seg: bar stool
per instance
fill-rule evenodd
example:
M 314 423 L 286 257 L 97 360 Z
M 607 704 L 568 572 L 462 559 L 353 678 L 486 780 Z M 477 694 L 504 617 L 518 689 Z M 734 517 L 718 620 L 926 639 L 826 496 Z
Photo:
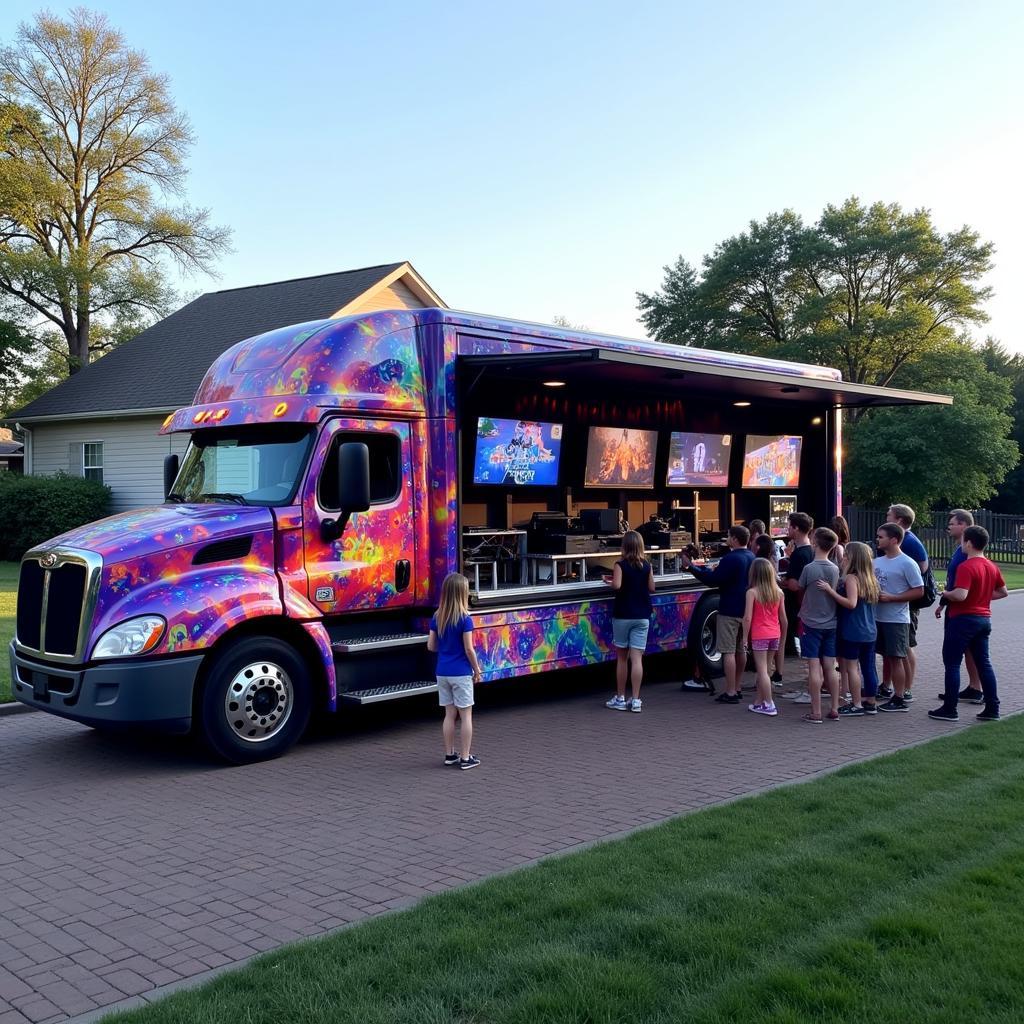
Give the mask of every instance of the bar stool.
M 466 561 L 467 567 L 472 566 L 474 574 L 474 588 L 479 594 L 481 587 L 480 571 L 482 567 L 490 570 L 491 576 L 491 590 L 498 590 L 498 562 L 496 558 L 492 559 L 488 558 L 473 558 Z

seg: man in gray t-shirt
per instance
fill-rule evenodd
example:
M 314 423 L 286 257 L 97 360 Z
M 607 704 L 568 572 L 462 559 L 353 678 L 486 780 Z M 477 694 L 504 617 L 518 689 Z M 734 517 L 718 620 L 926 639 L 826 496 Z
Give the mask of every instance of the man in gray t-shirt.
M 879 706 L 877 710 L 907 712 L 909 703 L 904 699 L 908 679 L 907 660 L 909 651 L 910 621 L 909 602 L 923 595 L 923 582 L 919 566 L 915 560 L 903 553 L 900 546 L 904 537 L 904 529 L 898 523 L 884 523 L 876 530 L 876 544 L 882 555 L 873 561 L 874 571 L 881 591 L 875 614 L 877 629 L 876 649 L 883 657 L 883 676 L 892 679 L 895 696 Z
M 822 722 L 821 700 L 822 684 L 826 686 L 832 701 L 828 718 L 835 720 L 839 718 L 839 682 L 836 670 L 836 605 L 832 596 L 817 586 L 818 580 L 826 580 L 833 588 L 838 585 L 839 568 L 827 557 L 838 541 L 836 533 L 827 528 L 818 528 L 813 535 L 815 558 L 800 571 L 799 586 L 802 597 L 799 618 L 802 625 L 801 638 L 801 656 L 808 664 L 808 688 L 811 699 L 811 712 L 803 717 L 805 721 L 817 724 Z
M 815 558 L 802 570 L 799 582 L 803 595 L 799 616 L 804 625 L 819 630 L 833 630 L 837 628 L 836 602 L 829 593 L 817 587 L 817 581 L 824 580 L 833 588 L 837 587 L 840 573 L 837 566 L 828 559 Z

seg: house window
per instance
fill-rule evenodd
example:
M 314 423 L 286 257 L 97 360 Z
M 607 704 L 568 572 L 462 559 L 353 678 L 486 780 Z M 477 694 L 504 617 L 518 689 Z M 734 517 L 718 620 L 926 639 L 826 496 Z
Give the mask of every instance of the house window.
M 85 442 L 83 446 L 83 477 L 103 483 L 103 442 Z

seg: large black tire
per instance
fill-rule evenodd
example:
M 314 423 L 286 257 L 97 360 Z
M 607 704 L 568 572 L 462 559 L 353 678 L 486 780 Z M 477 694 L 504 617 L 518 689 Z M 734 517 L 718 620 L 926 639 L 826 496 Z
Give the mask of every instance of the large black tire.
M 716 640 L 716 626 L 718 613 L 719 597 L 718 593 L 709 593 L 700 599 L 691 619 L 687 642 L 693 658 L 704 680 L 710 680 L 720 676 L 724 673 L 722 655 L 717 651 Z
M 196 730 L 206 745 L 218 758 L 233 764 L 245 764 L 274 758 L 286 752 L 303 735 L 309 720 L 312 704 L 312 687 L 308 665 L 297 651 L 284 641 L 270 637 L 247 637 L 228 645 L 216 654 L 206 674 L 202 691 L 198 700 Z

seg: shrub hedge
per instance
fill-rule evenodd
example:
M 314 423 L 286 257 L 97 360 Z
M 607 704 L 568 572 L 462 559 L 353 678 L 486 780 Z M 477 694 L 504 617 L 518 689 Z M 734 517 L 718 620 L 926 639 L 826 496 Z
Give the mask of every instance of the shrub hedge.
M 110 514 L 111 492 L 109 487 L 92 480 L 60 474 L 52 477 L 0 473 L 0 560 L 17 560 L 31 547 L 66 531 Z

